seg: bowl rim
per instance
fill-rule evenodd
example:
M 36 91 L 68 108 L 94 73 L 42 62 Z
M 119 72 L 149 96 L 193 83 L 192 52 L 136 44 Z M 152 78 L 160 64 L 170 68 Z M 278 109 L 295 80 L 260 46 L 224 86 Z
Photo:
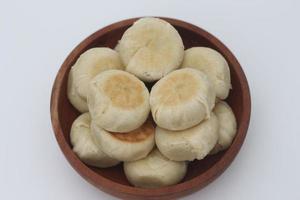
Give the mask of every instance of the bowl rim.
M 92 44 L 95 39 L 103 35 L 108 33 L 112 30 L 131 25 L 134 22 L 143 17 L 135 17 L 117 22 L 100 29 L 85 39 L 71 51 L 61 66 L 57 74 L 52 90 L 50 105 L 50 112 L 52 125 L 56 139 L 62 152 L 72 166 L 82 177 L 95 186 L 111 194 L 121 193 L 128 195 L 147 197 L 162 197 L 177 193 L 186 193 L 204 187 L 220 175 L 231 163 L 238 153 L 246 136 L 250 120 L 251 106 L 250 92 L 247 80 L 241 66 L 238 61 L 228 48 L 217 38 L 203 29 L 190 23 L 178 19 L 163 17 L 157 17 L 169 22 L 171 24 L 191 31 L 199 34 L 217 47 L 219 52 L 230 61 L 237 74 L 238 79 L 241 83 L 241 88 L 243 107 L 242 117 L 241 117 L 237 134 L 231 146 L 217 162 L 204 173 L 189 180 L 175 185 L 153 189 L 147 189 L 124 185 L 113 181 L 98 174 L 85 165 L 74 153 L 65 138 L 62 129 L 59 119 L 59 111 L 58 107 L 61 90 L 61 86 L 64 76 L 70 67 L 71 63 L 83 49 Z

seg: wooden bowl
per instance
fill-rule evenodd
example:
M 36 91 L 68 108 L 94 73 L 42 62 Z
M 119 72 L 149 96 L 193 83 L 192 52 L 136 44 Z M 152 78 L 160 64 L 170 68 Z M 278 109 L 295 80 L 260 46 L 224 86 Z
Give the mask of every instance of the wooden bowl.
M 243 71 L 237 60 L 227 47 L 211 34 L 200 28 L 191 24 L 179 20 L 167 18 L 162 18 L 170 23 L 177 29 L 183 40 L 185 48 L 197 46 L 206 46 L 214 49 L 221 53 L 226 59 L 230 67 L 232 84 L 233 89 L 231 91 L 229 97 L 226 101 L 230 104 L 236 116 L 238 127 L 237 134 L 230 148 L 213 156 L 209 156 L 203 160 L 190 162 L 187 174 L 181 183 L 171 186 L 155 189 L 147 189 L 137 188 L 130 185 L 125 176 L 121 164 L 114 167 L 103 169 L 87 166 L 73 153 L 70 142 L 69 134 L 72 123 L 76 117 L 80 114 L 69 102 L 67 96 L 67 84 L 68 74 L 71 67 L 79 56 L 85 51 L 93 47 L 107 47 L 114 48 L 120 38 L 126 29 L 134 23 L 138 18 L 134 18 L 118 22 L 101 29 L 90 36 L 83 41 L 71 52 L 62 65 L 58 73 L 53 87 L 51 99 L 51 118 L 54 132 L 58 143 L 65 156 L 73 168 L 84 178 L 99 189 L 124 199 L 167 199 L 179 197 L 197 190 L 204 187 L 220 175 L 230 164 L 238 153 L 246 135 L 249 123 L 251 106 L 249 89 L 247 81 Z

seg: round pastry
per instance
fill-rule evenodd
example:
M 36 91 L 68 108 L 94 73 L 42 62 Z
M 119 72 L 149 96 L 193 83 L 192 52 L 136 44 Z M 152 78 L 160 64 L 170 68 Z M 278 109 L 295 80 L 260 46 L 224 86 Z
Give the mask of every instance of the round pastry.
M 154 145 L 154 136 L 155 130 L 153 122 L 151 120 L 147 120 L 142 126 L 135 130 L 125 133 L 108 132 L 100 127 L 92 120 L 92 134 L 96 141 L 102 148 L 105 153 L 111 157 L 121 161 L 132 161 L 140 159 L 146 157 L 147 155 L 152 149 Z
M 186 173 L 187 169 L 187 162 L 182 162 L 172 161 L 163 156 L 157 149 L 154 149 L 147 157 L 140 160 L 135 161 L 131 162 L 124 162 L 124 171 L 127 178 L 131 184 L 137 187 L 146 188 L 155 188 L 172 185 L 177 183 L 181 181 L 184 177 Z
M 229 105 L 225 102 L 223 101 L 219 101 L 221 102 L 217 103 L 213 111 L 217 117 L 219 122 L 218 140 L 216 145 L 211 152 L 211 154 L 214 154 L 226 149 L 230 146 L 236 134 L 237 130 L 237 124 L 235 116 L 232 110 Z
M 184 59 L 182 65 L 184 67 L 188 67 L 197 69 L 202 71 L 207 74 L 207 75 L 211 80 L 213 82 L 214 88 L 216 92 L 216 96 L 221 99 L 225 99 L 228 95 L 231 87 L 230 70 L 227 62 L 223 56 L 218 52 L 210 48 L 204 47 L 193 47 L 186 50 L 184 55 Z
M 109 48 L 100 47 L 98 48 L 93 48 L 88 50 L 81 55 L 76 62 L 72 67 L 69 74 L 68 85 L 68 97 L 71 103 L 75 108 L 81 112 L 88 112 L 87 101 L 87 95 L 88 85 L 92 78 L 98 74 L 106 70 L 111 69 L 124 69 L 120 58 L 117 52 Z
M 191 161 L 195 159 L 202 160 L 214 147 L 218 139 L 218 121 L 216 116 L 212 113 L 209 119 L 202 122 L 198 125 L 188 129 L 180 131 L 173 131 L 167 130 L 156 126 L 155 137 L 156 145 L 162 154 L 171 160 L 178 161 Z
M 127 29 L 116 47 L 116 49 L 120 54 L 122 60 L 126 67 L 126 71 L 132 73 L 144 81 L 149 82 L 158 80 L 171 71 L 179 67 L 183 59 L 184 51 L 183 43 L 181 37 L 173 26 L 167 22 L 161 19 L 148 17 L 146 18 L 142 18 L 136 21 L 131 27 Z
M 104 168 L 113 166 L 119 163 L 119 161 L 110 157 L 104 153 L 101 149 L 101 147 L 96 144 L 93 139 L 91 135 L 90 124 L 91 122 L 89 113 L 84 113 L 79 116 L 73 123 L 71 128 L 70 137 L 71 143 L 73 146 L 73 150 L 82 161 L 87 164 L 92 166 Z
M 211 83 L 205 74 L 198 70 L 186 68 L 171 72 L 166 76 L 157 82 L 152 88 L 150 95 L 150 103 L 152 115 L 157 125 L 163 128 L 171 130 L 183 130 L 196 125 L 204 119 L 209 118 L 212 109 L 215 103 L 215 93 Z
M 101 73 L 94 78 L 90 83 L 88 93 L 88 106 L 94 123 L 105 130 L 113 132 L 128 132 L 136 129 L 142 125 L 146 120 L 150 112 L 149 99 L 149 92 L 142 81 L 141 81 L 133 75 L 127 72 L 119 70 L 108 70 Z
M 87 112 L 88 112 L 88 108 L 86 100 L 80 97 L 74 86 L 74 74 L 72 68 L 69 74 L 68 79 L 67 92 L 68 98 L 70 102 L 78 111 L 82 113 Z

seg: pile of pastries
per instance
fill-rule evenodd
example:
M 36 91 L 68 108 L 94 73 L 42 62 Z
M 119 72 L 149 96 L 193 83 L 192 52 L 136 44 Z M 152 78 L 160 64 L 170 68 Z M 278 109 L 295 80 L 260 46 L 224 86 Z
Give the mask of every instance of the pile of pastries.
M 82 53 L 70 71 L 68 81 L 68 98 L 73 106 L 82 113 L 73 123 L 70 132 L 70 137 L 73 150 L 82 161 L 88 165 L 103 168 L 114 166 L 122 162 L 125 174 L 129 182 L 136 187 L 149 188 L 154 188 L 166 186 L 178 183 L 183 179 L 187 171 L 188 161 L 200 160 L 211 154 L 214 154 L 229 147 L 236 133 L 237 127 L 235 116 L 230 107 L 225 101 L 231 88 L 230 71 L 226 60 L 221 54 L 211 48 L 203 47 L 193 47 L 185 50 L 183 42 L 177 30 L 170 24 L 162 19 L 149 17 L 140 19 L 127 29 L 114 49 L 103 47 L 92 48 Z M 147 88 L 144 83 L 153 83 L 153 88 Z

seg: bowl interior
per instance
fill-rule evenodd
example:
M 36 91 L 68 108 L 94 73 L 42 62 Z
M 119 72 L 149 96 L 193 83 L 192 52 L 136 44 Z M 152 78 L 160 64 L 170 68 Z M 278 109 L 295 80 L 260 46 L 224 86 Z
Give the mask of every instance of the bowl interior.
M 67 85 L 68 73 L 71 67 L 79 56 L 82 53 L 86 50 L 93 47 L 107 47 L 114 48 L 124 32 L 129 26 L 127 25 L 122 27 L 117 27 L 99 37 L 95 37 L 90 44 L 78 51 L 69 63 L 68 68 L 62 79 L 61 91 L 59 95 L 58 106 L 58 119 L 62 129 L 63 134 L 70 147 L 71 147 L 69 135 L 72 123 L 80 113 L 69 103 L 67 96 Z M 228 62 L 231 72 L 232 89 L 230 92 L 229 98 L 226 100 L 232 108 L 237 120 L 238 128 L 239 129 L 240 122 L 243 112 L 243 98 L 241 85 L 238 73 L 231 62 L 231 59 L 220 49 L 208 39 L 200 34 L 184 27 L 174 25 L 183 39 L 185 49 L 196 46 L 204 46 L 212 48 L 220 52 L 225 57 Z M 217 162 L 219 161 L 226 151 L 224 151 L 213 156 L 209 156 L 200 161 L 194 161 L 189 164 L 188 171 L 183 181 L 190 180 L 204 173 Z M 122 163 L 114 167 L 103 169 L 92 167 L 88 167 L 101 176 L 102 176 L 115 182 L 125 185 L 130 185 L 125 176 L 122 167 Z M 147 87 L 151 90 L 151 84 Z

